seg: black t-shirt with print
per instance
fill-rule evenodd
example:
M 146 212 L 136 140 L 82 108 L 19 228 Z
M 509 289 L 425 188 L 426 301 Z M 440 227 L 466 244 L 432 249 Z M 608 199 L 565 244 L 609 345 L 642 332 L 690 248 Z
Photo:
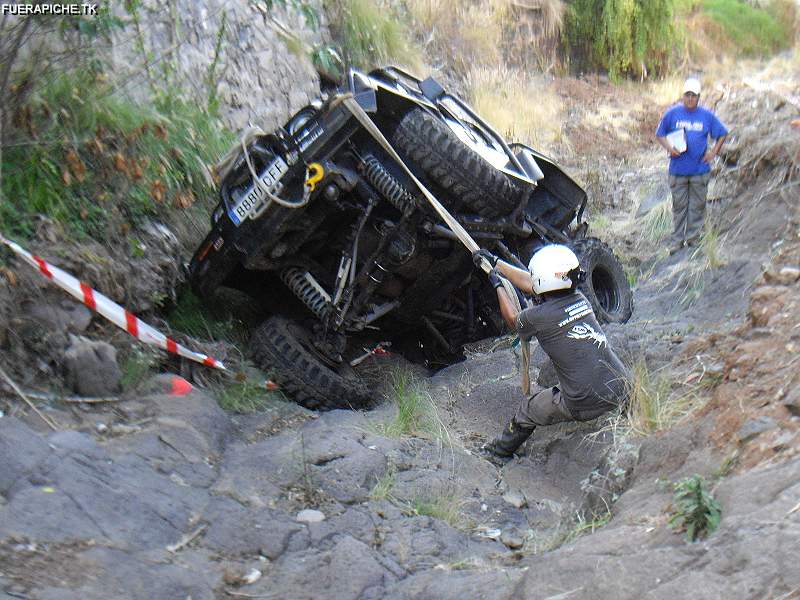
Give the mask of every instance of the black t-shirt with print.
M 561 390 L 570 409 L 583 410 L 595 408 L 606 402 L 615 404 L 625 395 L 626 368 L 610 347 L 587 299 L 580 291 L 549 294 L 543 303 L 523 310 L 518 316 L 516 326 L 519 335 L 524 339 L 536 337 L 542 348 L 552 360 L 560 383 Z

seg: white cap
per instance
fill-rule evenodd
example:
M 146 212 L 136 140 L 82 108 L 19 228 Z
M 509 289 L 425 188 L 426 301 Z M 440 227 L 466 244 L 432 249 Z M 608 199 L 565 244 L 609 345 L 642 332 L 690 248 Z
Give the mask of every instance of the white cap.
M 701 86 L 700 82 L 697 78 L 691 77 L 686 79 L 683 88 L 683 93 L 690 92 L 699 95 L 701 91 Z

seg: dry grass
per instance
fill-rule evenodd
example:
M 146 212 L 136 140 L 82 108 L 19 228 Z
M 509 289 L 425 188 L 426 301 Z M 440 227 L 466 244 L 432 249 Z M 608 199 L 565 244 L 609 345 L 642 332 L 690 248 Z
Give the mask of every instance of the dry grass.
M 415 27 L 424 39 L 425 45 L 438 54 L 447 54 L 453 66 L 461 75 L 465 75 L 474 64 L 497 64 L 501 62 L 503 3 L 496 0 L 480 0 L 476 2 L 457 0 L 446 2 L 439 0 L 406 0 L 407 8 Z
M 671 427 L 696 410 L 704 403 L 705 399 L 702 393 L 703 386 L 682 386 L 674 384 L 678 374 L 661 369 L 656 371 L 650 370 L 644 360 L 638 360 L 631 368 L 631 375 L 628 385 L 629 402 L 626 410 L 617 410 L 608 417 L 605 425 L 597 431 L 590 434 L 587 438 L 594 439 L 611 431 L 617 446 L 623 444 L 627 438 L 634 436 L 645 436 Z
M 477 113 L 481 115 L 500 133 L 510 140 L 525 142 L 538 149 L 546 152 L 551 145 L 563 141 L 561 126 L 562 122 L 560 107 L 561 103 L 550 85 L 530 77 L 519 71 L 514 71 L 504 67 L 478 68 L 470 72 L 467 81 L 471 102 Z
M 646 95 L 651 99 L 653 103 L 662 106 L 667 106 L 675 103 L 680 100 L 682 85 L 686 77 L 678 74 L 673 74 L 662 79 L 653 81 L 647 87 Z
M 502 23 L 504 48 L 507 58 L 514 64 L 522 66 L 534 66 L 543 71 L 547 71 L 559 64 L 558 50 L 561 43 L 561 34 L 564 22 L 565 4 L 562 0 L 530 0 L 526 2 L 520 2 L 516 0 L 502 0 L 502 9 L 498 15 Z
M 643 221 L 640 236 L 640 243 L 647 246 L 652 246 L 653 244 L 661 241 L 671 233 L 673 226 L 673 218 L 671 202 L 667 199 L 654 207 L 648 212 Z
M 468 530 L 473 526 L 472 520 L 463 512 L 464 501 L 452 493 L 443 492 L 435 495 L 424 495 L 413 498 L 409 501 L 398 503 L 402 510 L 409 516 L 426 516 L 443 521 L 455 529 Z
M 513 0 L 454 0 L 447 2 L 440 0 L 405 0 L 405 5 L 419 36 L 427 47 L 440 55 L 447 55 L 447 59 L 460 75 L 464 76 L 475 66 L 491 66 L 503 64 L 505 60 L 523 67 L 533 66 L 545 71 L 558 62 L 557 53 L 563 21 L 565 6 L 563 0 L 528 0 L 524 3 Z

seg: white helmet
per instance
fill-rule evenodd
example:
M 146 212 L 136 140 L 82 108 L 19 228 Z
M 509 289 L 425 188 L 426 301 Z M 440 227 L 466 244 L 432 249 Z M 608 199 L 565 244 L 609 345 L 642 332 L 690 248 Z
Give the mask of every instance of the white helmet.
M 532 279 L 534 292 L 538 294 L 570 288 L 578 281 L 577 277 L 573 281 L 573 276 L 577 276 L 577 272 L 572 273 L 580 268 L 578 258 L 571 249 L 563 245 L 554 244 L 545 246 L 535 252 L 531 258 L 528 266 Z

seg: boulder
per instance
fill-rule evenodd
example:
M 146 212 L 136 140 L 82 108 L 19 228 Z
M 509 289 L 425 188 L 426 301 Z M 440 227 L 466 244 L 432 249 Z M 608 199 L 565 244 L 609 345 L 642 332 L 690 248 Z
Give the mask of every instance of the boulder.
M 120 391 L 122 374 L 116 359 L 116 349 L 108 343 L 101 341 L 93 341 L 81 336 L 70 336 L 70 345 L 64 353 L 64 367 L 66 374 L 66 383 L 73 391 L 82 396 L 89 397 L 97 397 L 115 394 Z

